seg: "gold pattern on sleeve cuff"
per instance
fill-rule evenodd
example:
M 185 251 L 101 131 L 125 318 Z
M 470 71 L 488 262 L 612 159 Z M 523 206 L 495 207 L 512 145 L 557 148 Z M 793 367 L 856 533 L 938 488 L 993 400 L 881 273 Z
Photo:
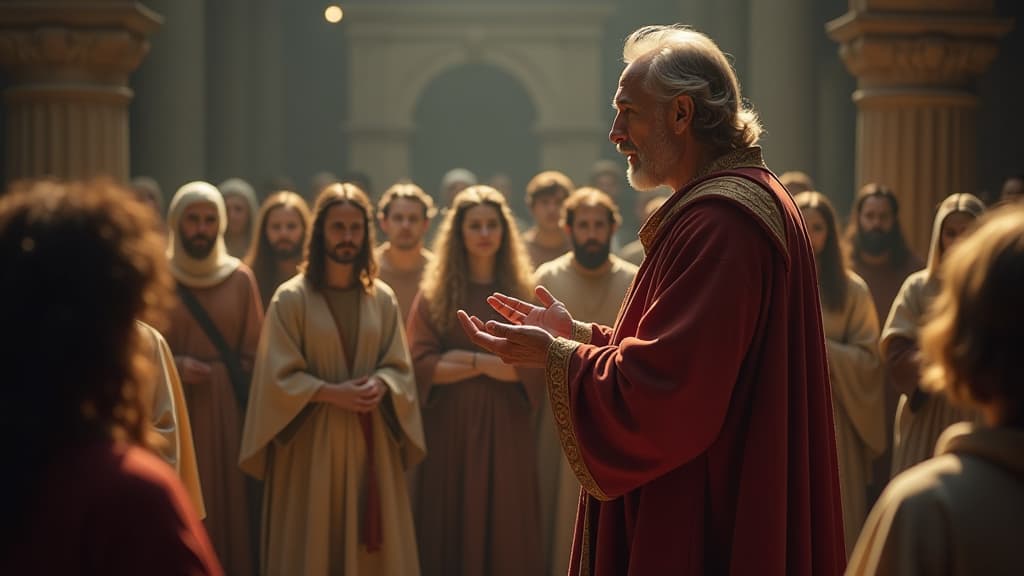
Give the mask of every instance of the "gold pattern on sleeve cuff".
M 582 343 L 556 337 L 549 346 L 546 365 L 546 378 L 553 417 L 566 458 L 582 487 L 587 493 L 600 500 L 611 500 L 597 484 L 584 462 L 580 453 L 577 439 L 574 430 L 571 415 L 568 379 L 568 372 L 571 356 Z
M 579 343 L 588 344 L 592 341 L 592 332 L 593 332 L 591 324 L 575 320 L 573 320 L 572 327 L 572 340 Z

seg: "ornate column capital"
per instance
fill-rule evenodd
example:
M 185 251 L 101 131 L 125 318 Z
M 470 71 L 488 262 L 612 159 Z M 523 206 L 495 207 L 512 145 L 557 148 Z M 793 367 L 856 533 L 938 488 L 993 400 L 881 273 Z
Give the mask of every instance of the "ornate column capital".
M 0 9 L 0 67 L 7 70 L 14 84 L 33 84 L 90 83 L 126 85 L 129 74 L 139 66 L 149 49 L 148 36 L 160 26 L 161 17 L 138 3 L 113 0 L 106 3 L 63 1 L 6 2 Z
M 947 0 L 938 8 L 922 5 L 921 12 L 852 11 L 828 23 L 826 27 L 830 37 L 840 44 L 839 53 L 850 73 L 857 77 L 861 88 L 888 86 L 945 87 L 966 87 L 970 80 L 984 73 L 998 53 L 997 40 L 1013 27 L 1012 20 L 991 17 L 976 11 L 978 2 L 962 1 L 956 4 L 970 5 L 971 10 L 955 11 L 948 6 L 955 3 Z M 919 2 L 904 0 L 901 4 L 923 4 Z M 866 5 L 888 4 L 877 0 Z

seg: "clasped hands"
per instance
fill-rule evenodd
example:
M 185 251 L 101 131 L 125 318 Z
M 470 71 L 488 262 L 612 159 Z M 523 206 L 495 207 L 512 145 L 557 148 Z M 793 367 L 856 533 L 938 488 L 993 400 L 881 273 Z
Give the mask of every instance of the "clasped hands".
M 374 409 L 379 403 L 388 389 L 386 383 L 377 376 L 365 376 L 337 383 L 326 383 L 315 394 L 314 399 L 352 412 L 365 413 Z
M 488 304 L 509 323 L 490 321 L 485 323 L 475 316 L 470 316 L 463 310 L 456 311 L 459 321 L 473 343 L 485 350 L 496 355 L 509 364 L 527 367 L 545 367 L 548 348 L 555 337 L 571 337 L 573 320 L 563 303 L 554 298 L 544 286 L 536 286 L 535 293 L 542 307 L 497 292 L 487 298 Z

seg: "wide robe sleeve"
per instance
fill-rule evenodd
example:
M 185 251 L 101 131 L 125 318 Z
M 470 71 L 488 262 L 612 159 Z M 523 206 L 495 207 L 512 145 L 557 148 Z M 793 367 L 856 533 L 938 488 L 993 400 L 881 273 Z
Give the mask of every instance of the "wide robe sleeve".
M 402 454 L 404 463 L 408 468 L 425 458 L 426 450 L 424 434 L 411 358 L 402 323 L 401 311 L 392 291 L 378 282 L 374 297 L 380 312 L 381 334 L 379 354 L 375 361 L 374 375 L 378 376 L 387 384 L 390 394 L 384 400 L 389 402 L 406 441 L 402 442 Z
M 441 333 L 436 328 L 430 316 L 429 304 L 420 292 L 414 299 L 408 321 L 407 335 L 409 339 L 409 345 L 420 402 L 424 405 L 429 403 L 434 371 L 444 351 Z
M 772 241 L 751 216 L 724 199 L 695 200 L 661 236 L 646 261 L 617 329 L 631 333 L 616 345 L 594 346 L 556 339 L 548 355 L 549 392 L 564 451 L 584 489 L 598 499 L 611 499 L 626 493 L 690 461 L 708 449 L 720 432 L 746 352 L 758 327 L 764 290 L 770 290 L 775 256 Z M 567 354 L 567 367 L 560 376 L 558 366 Z
M 879 347 L 885 368 L 896 390 L 912 391 L 917 388 L 920 375 L 917 338 L 921 320 L 927 305 L 925 293 L 927 289 L 926 271 L 920 271 L 908 277 L 902 286 L 891 307 L 881 334 Z
M 884 418 L 884 403 L 885 399 L 882 368 L 877 346 L 879 331 L 877 316 L 871 295 L 864 282 L 851 280 L 848 284 L 848 304 L 846 308 L 845 328 L 840 341 L 829 337 L 826 341 L 833 395 L 838 396 L 840 401 L 858 434 L 867 446 L 877 455 L 882 453 L 886 446 L 886 428 Z
M 259 341 L 241 445 L 239 464 L 245 472 L 259 479 L 263 478 L 266 466 L 265 451 L 268 444 L 283 430 L 299 416 L 325 382 L 310 373 L 302 351 L 307 292 L 293 288 L 278 291 L 268 310 Z

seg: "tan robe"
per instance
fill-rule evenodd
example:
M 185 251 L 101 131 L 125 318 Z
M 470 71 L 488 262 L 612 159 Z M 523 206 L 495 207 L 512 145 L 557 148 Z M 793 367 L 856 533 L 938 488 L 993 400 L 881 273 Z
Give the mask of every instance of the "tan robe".
M 392 267 L 387 257 L 387 252 L 390 245 L 386 243 L 376 248 L 376 255 L 379 266 L 378 278 L 388 284 L 394 292 L 400 308 L 403 325 L 407 322 L 413 301 L 418 291 L 424 270 L 428 262 L 433 258 L 433 254 L 426 249 L 421 250 L 421 266 L 413 270 L 399 270 Z
M 835 311 L 823 306 L 822 317 L 826 340 L 831 383 L 847 556 L 851 552 L 867 513 L 867 488 L 871 478 L 873 459 L 886 449 L 885 394 L 883 373 L 877 347 L 879 326 L 871 294 L 865 282 L 853 273 L 848 272 L 846 303 L 842 310 Z
M 207 516 L 204 522 L 218 556 L 228 575 L 252 573 L 251 529 L 247 499 L 246 478 L 237 465 L 243 417 L 242 408 L 238 405 L 226 367 L 216 349 L 184 304 L 179 303 L 170 314 L 170 327 L 165 335 L 175 357 L 188 356 L 207 363 L 213 368 L 209 380 L 203 384 L 183 385 L 191 421 L 202 490 Z M 243 367 L 251 366 L 258 341 L 263 315 L 256 283 L 251 271 L 243 265 L 239 266 L 220 283 L 206 288 L 192 288 L 192 292 L 213 320 L 228 344 L 237 350 Z
M 580 485 L 563 453 L 547 395 L 541 397 L 536 420 L 536 426 L 542 527 L 548 575 L 563 575 L 568 568 L 580 492 Z M 613 255 L 609 256 L 611 268 L 600 275 L 586 272 L 577 268 L 573 253 L 567 253 L 539 267 L 536 274 L 538 283 L 544 286 L 558 299 L 564 302 L 574 319 L 610 326 L 614 323 L 623 299 L 639 268 Z
M 879 347 L 891 374 L 893 367 L 888 348 L 896 339 L 914 343 L 911 352 L 916 352 L 919 328 L 924 322 L 927 309 L 939 290 L 938 272 L 942 258 L 941 233 L 944 220 L 954 213 L 963 212 L 979 216 L 984 208 L 980 201 L 968 194 L 952 194 L 941 203 L 934 220 L 927 265 L 925 269 L 910 275 L 905 281 L 893 303 L 882 331 Z M 911 399 L 902 393 L 898 401 L 893 430 L 893 443 L 891 476 L 933 456 L 937 440 L 943 431 L 953 423 L 977 419 L 977 414 L 971 409 L 951 406 L 941 394 L 924 395 L 921 390 L 916 390 L 925 400 L 914 410 Z
M 1024 574 L 1024 558 L 1021 554 L 1024 531 L 1024 432 L 1019 429 L 973 427 L 968 422 L 951 426 L 938 442 L 937 456 L 906 471 L 891 482 L 870 514 L 849 563 L 847 575 L 908 575 L 941 574 L 951 576 L 992 576 Z
M 418 575 L 419 565 L 412 516 L 402 468 L 423 459 L 425 446 L 410 358 L 393 292 L 378 280 L 373 293 L 360 298 L 360 335 L 350 371 L 328 302 L 299 275 L 282 285 L 270 307 L 260 340 L 239 465 L 249 474 L 265 480 L 261 572 L 270 575 Z M 366 501 L 366 443 L 357 413 L 310 400 L 325 382 L 335 383 L 370 374 L 385 380 L 390 391 L 372 413 L 373 445 L 382 516 L 382 549 L 370 554 L 361 543 L 360 533 Z
M 150 406 L 151 431 L 159 438 L 157 445 L 158 455 L 177 472 L 201 520 L 206 515 L 201 489 L 189 415 L 181 384 L 171 351 L 162 335 L 152 327 L 142 322 L 136 322 L 144 345 L 150 353 L 155 377 L 139 392 L 144 405 Z
M 543 264 L 559 257 L 573 249 L 570 239 L 566 236 L 562 244 L 554 247 L 543 246 L 536 241 L 537 231 L 536 227 L 522 233 L 522 240 L 527 249 L 533 265 L 535 269 L 540 267 Z

